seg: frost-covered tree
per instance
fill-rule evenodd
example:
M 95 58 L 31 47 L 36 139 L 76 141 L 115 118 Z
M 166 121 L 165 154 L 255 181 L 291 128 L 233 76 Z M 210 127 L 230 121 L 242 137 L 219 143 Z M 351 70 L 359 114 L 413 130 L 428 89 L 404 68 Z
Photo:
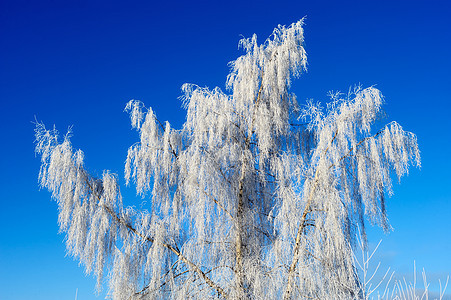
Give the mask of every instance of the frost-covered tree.
M 375 129 L 381 114 L 382 96 L 376 88 L 356 88 L 346 95 L 333 94 L 326 107 L 310 102 L 299 106 L 290 89 L 291 80 L 306 68 L 306 55 L 303 45 L 302 20 L 287 27 L 279 26 L 264 44 L 258 44 L 256 36 L 239 41 L 246 54 L 232 62 L 226 85 L 227 93 L 218 88 L 212 90 L 189 84 L 183 86 L 183 105 L 187 112 L 186 121 L 181 129 L 173 129 L 169 123 L 160 123 L 152 109 L 133 99 L 126 106 L 133 127 L 139 132 L 139 141 L 129 148 L 125 168 L 125 182 L 135 184 L 137 192 L 146 200 L 145 211 L 123 206 L 117 176 L 106 170 L 99 179 L 85 171 L 83 151 L 73 149 L 68 135 L 60 139 L 56 130 L 47 130 L 41 122 L 36 125 L 36 152 L 41 155 L 40 185 L 48 189 L 58 204 L 60 229 L 65 232 L 68 252 L 85 265 L 87 271 L 96 274 L 99 287 L 105 278 L 109 285 L 109 295 L 114 299 L 279 299 L 286 298 L 345 299 L 360 298 L 359 281 L 352 258 L 353 239 L 357 225 L 364 234 L 364 218 L 386 230 L 390 229 L 385 208 L 386 195 L 392 194 L 392 179 L 406 174 L 410 165 L 421 165 L 415 134 L 404 131 L 396 121 Z

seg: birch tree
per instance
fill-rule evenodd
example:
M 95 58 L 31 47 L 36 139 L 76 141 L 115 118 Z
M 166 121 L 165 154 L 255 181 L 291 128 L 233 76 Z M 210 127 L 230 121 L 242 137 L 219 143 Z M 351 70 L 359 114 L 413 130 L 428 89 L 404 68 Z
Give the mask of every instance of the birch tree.
M 186 110 L 186 121 L 180 129 L 175 129 L 167 122 L 160 122 L 153 110 L 137 100 L 130 100 L 125 108 L 139 136 L 139 141 L 129 148 L 125 166 L 125 182 L 136 186 L 137 193 L 146 204 L 133 206 L 145 208 L 141 210 L 123 206 L 117 175 L 107 170 L 99 178 L 88 173 L 84 164 L 84 152 L 73 149 L 69 133 L 61 138 L 55 129 L 49 130 L 41 123 L 36 124 L 36 151 L 41 157 L 40 186 L 48 189 L 58 204 L 60 229 L 66 233 L 67 251 L 85 266 L 87 272 L 95 274 L 99 288 L 107 281 L 111 299 L 360 299 L 359 280 L 352 258 L 353 238 L 358 225 L 364 236 L 366 220 L 389 231 L 385 201 L 392 193 L 392 180 L 406 175 L 411 165 L 420 166 L 420 157 L 415 135 L 406 131 L 395 121 L 381 126 L 383 97 L 377 88 L 355 88 L 346 94 L 333 94 L 324 108 L 320 103 L 308 102 L 299 104 L 290 90 L 291 82 L 306 69 L 307 59 L 303 44 L 303 20 L 288 26 L 279 26 L 263 44 L 258 44 L 256 35 L 239 41 L 244 54 L 231 63 L 225 92 L 218 88 L 210 89 L 190 84 L 183 85 L 183 106 Z

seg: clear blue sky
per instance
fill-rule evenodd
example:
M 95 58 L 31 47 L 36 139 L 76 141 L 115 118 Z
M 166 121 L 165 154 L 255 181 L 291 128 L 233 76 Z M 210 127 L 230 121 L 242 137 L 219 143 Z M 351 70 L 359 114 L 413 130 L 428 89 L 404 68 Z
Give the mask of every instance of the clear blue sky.
M 84 150 L 88 168 L 95 174 L 101 174 L 104 168 L 119 174 L 123 184 L 123 166 L 127 148 L 138 140 L 123 109 L 129 99 L 140 99 L 153 108 L 160 119 L 168 120 L 177 128 L 184 122 L 184 115 L 179 98 L 181 84 L 188 82 L 204 86 L 223 88 L 228 70 L 227 63 L 242 53 L 236 46 L 241 36 L 248 37 L 255 32 L 262 42 L 279 23 L 288 25 L 306 15 L 305 38 L 310 70 L 296 82 L 294 88 L 301 102 L 309 98 L 325 101 L 328 90 L 347 90 L 349 86 L 360 83 L 364 86 L 376 85 L 386 97 L 388 120 L 396 120 L 406 129 L 417 134 L 422 155 L 422 170 L 412 169 L 409 176 L 394 188 L 395 194 L 388 202 L 389 219 L 395 231 L 383 237 L 380 229 L 370 229 L 370 242 L 376 243 L 383 238 L 378 258 L 382 260 L 383 266 L 392 266 L 399 275 L 410 274 L 415 260 L 418 268 L 425 268 L 431 283 L 451 273 L 451 74 L 451 9 L 449 1 L 260 1 L 230 1 L 218 3 L 211 1 L 130 1 L 126 4 L 113 1 L 38 1 L 0 0 L 0 122 L 1 126 L 0 221 L 0 299 L 73 299 L 78 288 L 78 299 L 98 299 L 93 294 L 95 282 L 71 257 L 65 257 L 64 235 L 58 233 L 56 203 L 51 201 L 49 193 L 38 188 L 39 159 L 34 156 L 33 120 L 35 116 L 49 126 L 55 125 L 63 133 L 73 124 L 73 145 Z M 127 194 L 133 195 L 132 189 L 123 188 Z

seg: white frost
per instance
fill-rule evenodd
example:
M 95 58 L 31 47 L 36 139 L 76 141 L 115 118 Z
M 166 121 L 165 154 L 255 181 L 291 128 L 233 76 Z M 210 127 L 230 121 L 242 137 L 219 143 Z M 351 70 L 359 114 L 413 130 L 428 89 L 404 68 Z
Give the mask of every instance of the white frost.
M 399 177 L 407 174 L 410 164 L 420 166 L 420 157 L 415 135 L 405 131 L 395 121 L 375 130 L 374 125 L 381 116 L 382 94 L 375 88 L 356 88 L 345 95 L 334 93 L 326 108 L 312 102 L 299 106 L 294 95 L 289 92 L 291 80 L 306 68 L 306 55 L 303 45 L 302 20 L 287 27 L 279 26 L 264 44 L 258 44 L 256 36 L 239 42 L 246 53 L 230 64 L 231 70 L 227 80 L 227 93 L 187 84 L 183 86 L 186 122 L 179 130 L 159 121 L 152 110 L 139 101 L 133 100 L 126 105 L 133 127 L 139 132 L 139 141 L 129 148 L 125 168 L 126 183 L 135 183 L 138 194 L 149 198 L 150 202 L 143 211 L 123 207 L 117 177 L 107 171 L 97 179 L 88 174 L 84 167 L 82 151 L 73 151 L 69 135 L 59 142 L 57 130 L 47 130 L 38 122 L 36 129 L 36 152 L 41 155 L 40 185 L 50 190 L 58 203 L 60 228 L 67 234 L 67 247 L 70 254 L 78 258 L 98 279 L 98 287 L 103 283 L 104 271 L 108 271 L 109 295 L 115 299 L 206 299 L 210 298 L 247 299 L 315 298 L 324 299 L 350 299 L 359 297 L 356 272 L 352 256 L 352 243 L 357 225 L 364 232 L 364 217 L 386 230 L 390 230 L 385 207 L 386 195 L 392 194 L 392 173 Z

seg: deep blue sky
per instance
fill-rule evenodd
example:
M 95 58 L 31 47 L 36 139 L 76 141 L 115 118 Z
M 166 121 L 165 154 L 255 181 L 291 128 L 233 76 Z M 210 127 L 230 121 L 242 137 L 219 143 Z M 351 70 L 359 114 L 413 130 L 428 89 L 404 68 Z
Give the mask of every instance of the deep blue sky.
M 378 258 L 384 265 L 393 267 L 399 275 L 410 274 L 415 260 L 418 269 L 424 267 L 432 284 L 451 273 L 451 98 L 451 9 L 449 1 L 293 1 L 230 1 L 218 3 L 211 1 L 124 2 L 108 1 L 36 1 L 0 0 L 0 122 L 1 126 L 0 221 L 0 299 L 73 299 L 78 288 L 78 299 L 100 299 L 93 295 L 95 280 L 86 276 L 78 263 L 65 255 L 64 236 L 58 233 L 56 203 L 51 201 L 49 193 L 38 188 L 39 159 L 34 156 L 33 120 L 35 116 L 49 127 L 55 124 L 62 134 L 73 124 L 73 145 L 84 150 L 88 168 L 95 174 L 101 174 L 104 168 L 119 174 L 123 184 L 123 166 L 127 148 L 138 140 L 123 109 L 129 99 L 140 99 L 153 108 L 160 119 L 167 120 L 179 128 L 185 118 L 179 98 L 181 84 L 188 82 L 204 86 L 224 88 L 229 62 L 242 53 L 237 47 L 238 39 L 256 33 L 262 42 L 278 24 L 289 24 L 307 15 L 305 30 L 305 47 L 308 53 L 309 69 L 294 85 L 299 101 L 311 98 L 324 101 L 329 90 L 347 91 L 349 86 L 360 83 L 364 86 L 376 85 L 386 97 L 388 120 L 396 120 L 406 129 L 417 134 L 422 156 L 422 170 L 415 169 L 394 188 L 395 194 L 388 202 L 389 219 L 395 231 L 383 237 L 380 229 L 370 229 L 370 242 L 376 243 L 383 238 Z M 129 195 L 133 189 L 123 188 Z

